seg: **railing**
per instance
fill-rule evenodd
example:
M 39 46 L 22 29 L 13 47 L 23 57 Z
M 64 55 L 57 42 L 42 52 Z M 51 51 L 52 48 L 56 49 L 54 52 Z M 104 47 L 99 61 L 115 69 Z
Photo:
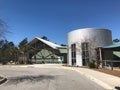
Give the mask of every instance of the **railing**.
M 117 64 L 118 69 L 120 69 L 120 60 L 102 60 L 103 62 L 103 68 L 107 68 L 108 67 L 112 70 L 115 68 L 117 68 L 113 66 L 113 64 L 118 62 L 118 66 Z

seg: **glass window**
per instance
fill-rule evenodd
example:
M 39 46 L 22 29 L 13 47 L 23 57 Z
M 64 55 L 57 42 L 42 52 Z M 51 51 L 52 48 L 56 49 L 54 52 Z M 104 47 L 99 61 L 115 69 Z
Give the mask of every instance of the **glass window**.
M 76 65 L 76 44 L 72 44 L 71 47 L 71 55 L 72 61 L 72 65 Z
M 84 42 L 83 44 L 82 42 L 82 53 L 83 65 L 87 65 L 89 61 L 89 43 L 88 42 Z

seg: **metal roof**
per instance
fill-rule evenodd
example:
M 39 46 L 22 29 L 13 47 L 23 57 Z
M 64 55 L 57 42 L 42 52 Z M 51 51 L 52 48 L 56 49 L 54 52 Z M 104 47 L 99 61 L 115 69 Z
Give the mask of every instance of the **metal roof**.
M 120 42 L 116 43 L 115 43 L 111 45 L 106 46 L 102 47 L 107 49 L 108 48 L 109 49 L 116 48 L 120 47 Z
M 59 45 L 46 40 L 39 38 L 40 37 L 36 37 L 31 41 L 28 43 L 35 43 L 35 41 L 36 39 L 44 43 L 54 49 L 63 48 L 65 47 Z
M 120 52 L 118 51 L 114 51 L 113 54 L 120 58 Z
M 67 48 L 58 48 L 59 52 L 62 53 L 66 53 L 67 55 Z

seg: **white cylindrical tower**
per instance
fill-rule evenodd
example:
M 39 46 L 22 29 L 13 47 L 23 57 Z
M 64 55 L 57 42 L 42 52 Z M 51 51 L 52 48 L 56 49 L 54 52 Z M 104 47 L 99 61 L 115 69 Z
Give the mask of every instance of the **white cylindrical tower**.
M 94 61 L 96 57 L 95 50 L 96 47 L 101 47 L 112 44 L 112 38 L 111 31 L 107 29 L 91 28 L 83 28 L 85 29 L 80 29 L 69 32 L 68 35 L 67 40 L 68 38 L 68 64 L 70 65 L 74 65 L 81 66 L 85 65 L 85 61 L 88 60 L 89 60 L 89 61 L 94 59 Z

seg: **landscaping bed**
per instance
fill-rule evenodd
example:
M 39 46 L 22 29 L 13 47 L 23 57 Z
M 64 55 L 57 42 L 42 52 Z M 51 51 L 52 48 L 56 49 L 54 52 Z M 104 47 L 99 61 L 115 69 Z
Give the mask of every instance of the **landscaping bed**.
M 120 68 L 116 68 L 118 69 L 114 68 L 113 70 L 110 70 L 110 68 L 107 69 L 103 68 L 101 69 L 93 69 L 93 70 L 101 72 L 115 76 L 120 77 Z M 80 68 L 89 68 L 86 66 L 80 66 Z
M 99 69 L 90 68 L 93 70 L 101 72 L 115 76 L 120 77 L 120 68 L 115 69 L 117 68 L 115 68 L 112 70 L 109 69 L 111 68 L 107 69 L 103 68 Z M 86 66 L 78 66 L 78 68 L 86 68 L 91 69 Z M 64 65 L 62 66 L 66 66 L 68 65 Z M 68 67 L 70 67 L 69 65 Z M 72 67 L 72 66 L 71 65 L 71 67 Z

